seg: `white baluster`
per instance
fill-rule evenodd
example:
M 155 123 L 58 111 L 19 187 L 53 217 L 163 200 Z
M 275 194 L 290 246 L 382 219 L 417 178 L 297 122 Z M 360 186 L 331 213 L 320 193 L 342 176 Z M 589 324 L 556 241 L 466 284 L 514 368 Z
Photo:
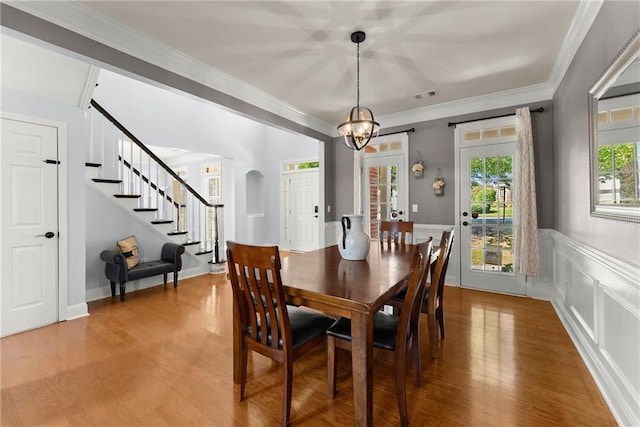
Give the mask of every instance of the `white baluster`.
M 129 161 L 128 159 L 129 167 L 129 194 L 131 195 L 135 194 L 135 184 L 133 174 L 133 142 L 131 139 L 129 142 Z
M 150 155 L 148 157 L 148 166 L 147 181 L 148 185 L 147 192 L 147 205 L 148 207 L 152 207 L 152 192 L 151 171 L 151 165 L 152 159 Z

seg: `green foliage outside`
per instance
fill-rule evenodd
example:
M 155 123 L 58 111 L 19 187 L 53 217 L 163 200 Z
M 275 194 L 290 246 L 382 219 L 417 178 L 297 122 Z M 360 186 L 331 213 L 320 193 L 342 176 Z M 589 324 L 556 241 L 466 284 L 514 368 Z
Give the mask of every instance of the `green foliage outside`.
M 470 162 L 470 175 L 472 182 L 476 183 L 476 185 L 484 180 L 485 183 L 489 185 L 495 185 L 502 184 L 510 188 L 513 174 L 512 167 L 512 156 L 495 156 L 497 157 L 476 158 L 472 158 Z
M 315 161 L 313 162 L 309 162 L 299 163 L 297 166 L 298 170 L 306 169 L 310 169 L 319 168 L 319 161 Z
M 638 179 L 638 171 L 636 167 L 636 157 L 637 155 L 634 143 L 622 143 L 624 144 L 603 145 L 598 148 L 598 166 L 600 183 L 604 183 L 608 180 L 617 179 L 619 184 L 620 202 L 625 203 L 638 204 L 640 200 L 639 196 L 636 192 L 636 188 Z
M 480 206 L 476 204 L 472 206 L 472 212 L 478 213 L 488 213 L 491 211 L 491 205 L 496 202 L 496 189 L 489 187 L 484 187 L 484 201 L 483 198 L 483 187 L 478 185 L 479 186 L 472 186 L 471 193 L 471 198 L 472 202 L 485 202 L 485 208 L 483 212 Z

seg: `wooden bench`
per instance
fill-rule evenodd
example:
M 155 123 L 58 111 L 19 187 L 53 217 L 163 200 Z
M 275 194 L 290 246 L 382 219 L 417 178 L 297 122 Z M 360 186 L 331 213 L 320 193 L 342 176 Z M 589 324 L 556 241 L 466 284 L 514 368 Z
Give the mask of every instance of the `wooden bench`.
M 115 297 L 115 284 L 119 282 L 120 292 L 120 300 L 125 301 L 125 294 L 126 282 L 151 277 L 162 274 L 164 278 L 164 285 L 166 286 L 168 273 L 173 272 L 173 281 L 174 289 L 178 285 L 178 273 L 182 267 L 181 255 L 184 253 L 185 249 L 183 245 L 172 243 L 165 243 L 162 248 L 160 260 L 142 262 L 132 268 L 128 268 L 126 261 L 125 255 L 116 250 L 105 250 L 101 252 L 100 257 L 105 263 L 105 275 L 110 280 L 111 292 L 112 297 Z

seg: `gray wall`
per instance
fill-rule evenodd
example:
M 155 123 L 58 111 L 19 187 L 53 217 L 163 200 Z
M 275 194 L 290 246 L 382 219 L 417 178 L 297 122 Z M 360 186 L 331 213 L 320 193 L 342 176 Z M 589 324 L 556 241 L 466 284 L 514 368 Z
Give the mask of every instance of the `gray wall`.
M 104 273 L 105 264 L 100 258 L 100 253 L 106 249 L 117 249 L 116 241 L 127 237 L 131 235 L 135 236 L 139 246 L 140 258 L 147 261 L 155 260 L 160 258 L 162 245 L 168 240 L 148 225 L 134 219 L 131 213 L 119 207 L 96 190 L 87 185 L 86 198 L 86 290 L 90 291 L 102 287 L 109 287 L 109 282 Z M 182 256 L 183 262 L 183 271 L 198 266 L 198 262 L 190 254 L 186 253 Z M 133 290 L 129 286 L 127 291 Z
M 562 233 L 589 246 L 599 249 L 612 256 L 628 262 L 636 266 L 640 265 L 640 225 L 590 216 L 589 179 L 589 150 L 587 93 L 596 81 L 616 56 L 622 47 L 638 29 L 640 21 L 640 2 L 605 2 L 591 28 L 584 40 L 553 99 L 555 126 L 554 130 L 557 185 L 555 203 L 556 229 Z
M 476 120 L 498 115 L 515 113 L 515 109 L 522 106 L 511 107 L 442 119 L 410 124 L 381 130 L 381 134 L 414 128 L 415 132 L 409 134 L 409 162 L 410 166 L 416 159 L 418 150 L 425 166 L 424 179 L 417 180 L 410 175 L 409 182 L 409 207 L 416 202 L 419 206 L 419 213 L 410 213 L 411 221 L 422 224 L 432 224 L 451 225 L 455 223 L 455 195 L 453 190 L 455 183 L 455 152 L 454 127 L 448 127 L 448 122 Z M 532 109 L 543 106 L 544 113 L 532 113 L 537 190 L 538 222 L 539 228 L 554 228 L 554 195 L 555 189 L 554 176 L 553 125 L 553 110 L 551 100 L 527 105 Z M 335 175 L 334 189 L 337 219 L 341 215 L 352 211 L 353 177 L 353 152 L 346 148 L 339 138 L 335 138 L 333 156 Z M 444 197 L 435 197 L 431 185 L 439 167 L 446 183 Z

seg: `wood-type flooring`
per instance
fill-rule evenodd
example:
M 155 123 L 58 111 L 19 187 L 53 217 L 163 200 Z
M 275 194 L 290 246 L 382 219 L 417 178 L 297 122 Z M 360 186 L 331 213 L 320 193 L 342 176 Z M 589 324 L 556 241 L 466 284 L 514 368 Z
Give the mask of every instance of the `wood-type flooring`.
M 282 371 L 279 365 L 251 352 L 245 401 L 237 402 L 232 377 L 232 292 L 224 274 L 181 279 L 178 288 L 160 286 L 130 293 L 122 304 L 117 297 L 89 303 L 89 316 L 6 337 L 0 340 L 1 374 L 1 426 L 184 426 L 277 426 L 281 423 Z M 410 423 L 414 426 L 605 426 L 616 424 L 601 394 L 549 302 L 448 287 L 445 294 L 446 339 L 442 341 L 436 359 L 431 358 L 425 318 L 421 316 L 423 371 L 423 387 L 415 388 L 410 371 L 407 383 Z M 321 346 L 294 364 L 292 423 L 299 426 L 353 426 L 351 367 L 349 353 L 339 350 L 337 399 L 327 398 L 325 346 Z M 374 362 L 374 426 L 395 426 L 399 424 L 392 367 L 384 361 Z

